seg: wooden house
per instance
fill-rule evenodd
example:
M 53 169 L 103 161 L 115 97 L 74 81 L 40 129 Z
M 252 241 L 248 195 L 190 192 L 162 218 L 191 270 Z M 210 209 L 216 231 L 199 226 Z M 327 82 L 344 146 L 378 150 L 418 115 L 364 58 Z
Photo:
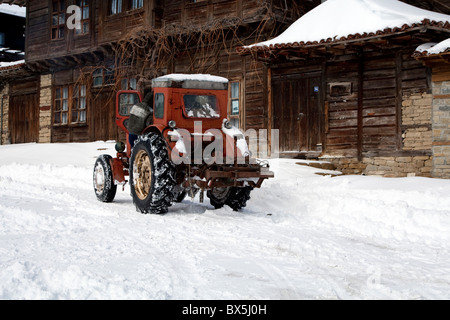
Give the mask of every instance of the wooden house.
M 425 7 L 433 1 L 372 1 L 374 7 L 370 8 L 370 1 L 328 0 L 298 20 L 284 33 L 274 39 L 240 48 L 241 55 L 253 55 L 255 60 L 262 61 L 268 66 L 267 81 L 270 90 L 268 95 L 267 126 L 268 130 L 279 130 L 280 156 L 321 158 L 332 161 L 343 173 L 377 175 L 390 177 L 417 176 L 433 176 L 432 105 L 433 101 L 431 69 L 413 57 L 416 47 L 427 42 L 438 42 L 450 36 L 450 8 L 445 1 L 436 1 L 434 8 L 441 13 L 423 11 L 418 7 L 412 7 L 404 3 Z M 369 30 L 378 21 L 389 25 Z M 399 24 L 399 18 L 403 14 L 407 19 Z M 394 18 L 390 26 L 389 17 Z
M 237 54 L 235 47 L 267 39 L 279 33 L 303 14 L 319 4 L 320 0 L 295 1 L 275 0 L 177 0 L 18 0 L 0 0 L 0 3 L 12 3 L 27 6 L 26 31 L 26 65 L 29 71 L 26 78 L 10 78 L 8 85 L 2 88 L 3 95 L 9 103 L 9 108 L 4 108 L 8 134 L 12 143 L 34 142 L 81 142 L 124 139 L 115 123 L 114 102 L 116 92 L 121 89 L 147 89 L 152 77 L 169 73 L 207 73 L 227 77 L 230 81 L 230 98 L 233 102 L 229 118 L 240 127 L 264 128 L 266 122 L 265 107 L 267 98 L 262 87 L 266 67 L 260 62 Z M 20 127 L 31 121 L 37 123 L 37 127 L 23 135 Z M 70 11 L 77 5 L 80 19 L 76 20 L 77 11 Z M 27 112 L 19 112 L 23 106 L 27 106 Z

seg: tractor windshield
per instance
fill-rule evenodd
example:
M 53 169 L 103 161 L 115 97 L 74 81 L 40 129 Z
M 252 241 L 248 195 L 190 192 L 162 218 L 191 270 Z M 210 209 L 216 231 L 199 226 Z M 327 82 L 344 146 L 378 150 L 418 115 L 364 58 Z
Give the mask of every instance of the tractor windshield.
M 220 110 L 218 105 L 216 96 L 198 95 L 184 95 L 183 100 L 184 98 L 184 103 L 186 115 L 191 118 L 220 118 Z

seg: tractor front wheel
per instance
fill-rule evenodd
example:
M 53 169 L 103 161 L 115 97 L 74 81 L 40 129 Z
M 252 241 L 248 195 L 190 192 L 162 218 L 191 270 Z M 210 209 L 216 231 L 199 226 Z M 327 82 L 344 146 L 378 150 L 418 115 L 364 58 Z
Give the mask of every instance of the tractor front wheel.
M 101 155 L 97 160 L 94 167 L 93 180 L 94 190 L 99 201 L 109 203 L 113 201 L 116 195 L 117 189 L 117 185 L 115 185 L 111 163 L 112 157 L 108 155 Z

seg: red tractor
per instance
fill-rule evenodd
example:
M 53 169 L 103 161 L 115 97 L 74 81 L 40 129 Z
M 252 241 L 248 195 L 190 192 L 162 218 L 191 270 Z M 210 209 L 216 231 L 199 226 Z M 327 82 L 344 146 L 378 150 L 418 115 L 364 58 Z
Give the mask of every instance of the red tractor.
M 260 188 L 264 180 L 275 177 L 269 170 L 268 164 L 251 158 L 247 143 L 242 132 L 233 127 L 227 119 L 228 97 L 228 79 L 207 75 L 189 75 L 174 74 L 157 78 L 152 81 L 152 91 L 143 98 L 139 91 L 118 91 L 116 102 L 116 121 L 118 126 L 127 133 L 127 143 L 120 142 L 116 144 L 117 158 L 102 154 L 96 161 L 93 178 L 95 192 L 98 199 L 103 202 L 112 202 L 115 197 L 118 184 L 124 186 L 129 180 L 133 201 L 138 211 L 143 213 L 164 214 L 174 202 L 181 202 L 188 195 L 193 198 L 200 191 L 200 202 L 203 202 L 205 190 L 212 206 L 217 209 L 227 205 L 236 211 L 242 209 L 250 198 L 250 192 L 255 188 Z

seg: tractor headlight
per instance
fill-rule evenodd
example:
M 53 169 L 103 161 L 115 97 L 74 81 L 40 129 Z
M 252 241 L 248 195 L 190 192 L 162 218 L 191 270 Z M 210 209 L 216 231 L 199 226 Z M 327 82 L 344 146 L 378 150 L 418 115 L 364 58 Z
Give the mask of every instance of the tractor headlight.
M 119 153 L 123 153 L 125 151 L 126 145 L 122 142 L 117 142 L 115 146 L 116 151 Z
M 173 121 L 173 120 L 168 123 L 168 124 L 170 128 L 175 129 L 177 125 L 176 121 Z
M 228 120 L 225 120 L 224 122 L 224 126 L 225 128 L 230 130 L 230 129 L 234 128 L 233 127 L 232 123 Z

